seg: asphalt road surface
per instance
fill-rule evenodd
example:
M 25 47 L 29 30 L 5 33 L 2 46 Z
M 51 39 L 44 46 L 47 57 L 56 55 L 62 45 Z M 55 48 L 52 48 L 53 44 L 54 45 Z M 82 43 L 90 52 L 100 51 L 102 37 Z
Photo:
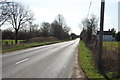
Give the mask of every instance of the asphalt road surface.
M 3 54 L 2 57 L 2 77 L 5 78 L 70 78 L 72 74 L 75 61 L 76 52 L 79 41 L 79 39 L 74 40 L 60 43 L 52 44 L 53 45 L 48 45 L 37 47 L 21 50 L 11 52 Z

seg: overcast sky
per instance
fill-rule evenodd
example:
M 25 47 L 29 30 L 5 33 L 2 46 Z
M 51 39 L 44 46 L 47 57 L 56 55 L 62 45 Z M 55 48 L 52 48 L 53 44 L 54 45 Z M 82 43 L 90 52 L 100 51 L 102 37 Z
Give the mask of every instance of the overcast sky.
M 57 15 L 60 14 L 62 14 L 65 19 L 66 23 L 67 23 L 67 25 L 71 27 L 71 32 L 73 32 L 77 34 L 80 34 L 81 29 L 80 28 L 81 23 L 82 19 L 83 19 L 87 16 L 88 10 L 90 3 L 90 1 L 92 1 L 91 10 L 90 8 L 89 17 L 91 14 L 95 14 L 99 19 L 100 11 L 100 4 L 101 0 L 13 0 L 19 2 L 20 2 L 24 5 L 26 6 L 24 7 L 28 7 L 33 11 L 35 19 L 35 23 L 41 24 L 41 22 L 47 22 L 52 23 Z M 114 27 L 116 29 L 118 29 L 118 1 L 120 0 L 106 0 L 105 11 L 105 23 L 104 30 L 108 30 L 110 27 L 110 29 Z

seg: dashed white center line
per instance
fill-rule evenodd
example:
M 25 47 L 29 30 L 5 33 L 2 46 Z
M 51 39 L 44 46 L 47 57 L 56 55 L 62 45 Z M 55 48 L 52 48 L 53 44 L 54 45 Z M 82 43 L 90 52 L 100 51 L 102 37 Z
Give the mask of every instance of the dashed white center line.
M 24 59 L 20 61 L 16 62 L 16 64 L 19 64 L 28 60 L 28 58 Z

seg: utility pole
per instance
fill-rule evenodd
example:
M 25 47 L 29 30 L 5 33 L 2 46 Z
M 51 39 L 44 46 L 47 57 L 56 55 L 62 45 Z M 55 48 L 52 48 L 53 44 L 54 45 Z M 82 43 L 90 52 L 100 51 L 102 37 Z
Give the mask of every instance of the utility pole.
M 119 47 L 118 52 L 118 76 L 120 79 L 120 43 L 118 43 L 118 49 Z M 120 31 L 120 0 L 118 3 L 118 31 Z
M 100 73 L 103 73 L 102 63 L 102 59 L 103 47 L 103 32 L 104 18 L 104 14 L 105 4 L 105 0 L 101 0 L 101 7 L 100 20 L 100 26 L 99 39 L 99 47 L 98 60 L 98 68 L 100 71 Z

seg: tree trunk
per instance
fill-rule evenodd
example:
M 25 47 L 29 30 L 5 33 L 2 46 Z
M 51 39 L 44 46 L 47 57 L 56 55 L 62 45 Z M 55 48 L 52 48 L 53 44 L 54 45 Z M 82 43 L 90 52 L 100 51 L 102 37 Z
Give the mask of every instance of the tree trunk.
M 18 30 L 15 30 L 15 44 L 19 43 L 18 42 Z

